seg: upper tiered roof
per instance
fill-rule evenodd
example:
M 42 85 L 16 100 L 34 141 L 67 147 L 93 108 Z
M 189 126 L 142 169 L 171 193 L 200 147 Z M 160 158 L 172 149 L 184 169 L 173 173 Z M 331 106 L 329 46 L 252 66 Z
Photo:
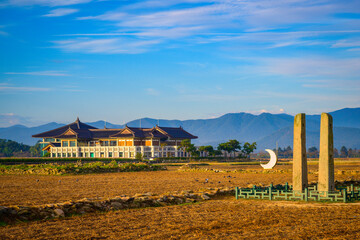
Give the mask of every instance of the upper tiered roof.
M 126 127 L 122 129 L 99 129 L 83 123 L 77 118 L 75 122 L 69 124 L 59 128 L 38 134 L 31 136 L 37 138 L 66 138 L 89 139 L 114 138 L 156 138 L 165 139 L 169 138 L 184 139 L 193 139 L 197 138 L 197 137 L 187 132 L 181 127 L 177 128 L 169 127 L 161 127 L 157 126 L 152 128 L 144 128 Z
M 69 124 L 55 129 L 38 134 L 32 136 L 32 137 L 39 138 L 51 138 L 63 135 L 63 134 L 69 130 L 72 130 L 77 133 L 86 136 L 90 129 L 98 129 L 96 128 L 81 122 L 78 117 L 75 122 Z

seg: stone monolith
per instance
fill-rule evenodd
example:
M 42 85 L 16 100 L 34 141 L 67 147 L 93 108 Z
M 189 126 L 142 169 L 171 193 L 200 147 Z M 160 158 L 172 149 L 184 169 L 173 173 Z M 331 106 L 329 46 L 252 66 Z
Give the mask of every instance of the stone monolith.
M 334 178 L 334 169 L 333 146 L 333 124 L 332 115 L 325 113 L 321 113 L 320 140 L 320 144 L 319 167 L 318 191 L 334 191 L 335 187 Z
M 305 113 L 300 113 L 295 116 L 294 123 L 294 130 L 293 153 L 293 191 L 303 191 L 307 186 L 308 181 L 307 172 L 306 144 L 305 119 Z

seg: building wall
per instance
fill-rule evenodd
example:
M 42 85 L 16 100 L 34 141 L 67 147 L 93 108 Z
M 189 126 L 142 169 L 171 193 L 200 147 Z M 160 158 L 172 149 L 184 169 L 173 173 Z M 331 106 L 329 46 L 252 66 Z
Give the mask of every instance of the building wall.
M 141 153 L 144 157 L 148 158 L 165 157 L 185 157 L 187 156 L 179 147 L 175 146 L 168 146 L 164 147 L 154 146 L 95 146 L 89 147 L 51 147 L 50 152 L 51 157 L 82 157 L 87 158 L 91 157 L 100 158 L 135 158 L 136 153 Z
M 188 155 L 180 149 L 181 139 L 171 139 L 160 145 L 160 139 L 130 139 L 108 139 L 92 140 L 87 142 L 83 141 L 78 141 L 75 139 L 58 139 L 53 141 L 61 142 L 61 147 L 50 147 L 50 157 L 82 157 L 87 158 L 91 157 L 98 158 L 135 158 L 137 153 L 141 153 L 145 158 L 168 157 L 185 157 Z M 117 146 L 111 146 L 111 144 L 115 144 L 116 141 Z

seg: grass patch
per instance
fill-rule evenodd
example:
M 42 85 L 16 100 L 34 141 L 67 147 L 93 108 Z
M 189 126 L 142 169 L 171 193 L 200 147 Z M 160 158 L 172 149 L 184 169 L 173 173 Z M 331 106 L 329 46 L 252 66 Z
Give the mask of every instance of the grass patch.
M 7 225 L 7 223 L 0 221 L 0 227 L 3 227 Z
M 166 170 L 164 166 L 155 165 L 144 163 L 118 163 L 114 160 L 113 162 L 107 163 L 101 162 L 83 163 L 79 161 L 75 163 L 59 164 L 55 163 L 45 164 L 36 164 L 4 165 L 0 165 L 0 174 L 26 174 L 49 175 L 81 174 L 96 173 L 119 172 L 151 171 Z
M 258 165 L 261 163 L 259 162 L 239 162 L 235 163 L 230 163 L 230 165 Z

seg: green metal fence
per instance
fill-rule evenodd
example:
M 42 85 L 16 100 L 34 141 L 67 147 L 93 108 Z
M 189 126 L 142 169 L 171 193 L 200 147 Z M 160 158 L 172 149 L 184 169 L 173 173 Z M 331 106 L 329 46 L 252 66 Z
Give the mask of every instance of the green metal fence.
M 243 188 L 235 187 L 235 195 L 236 199 L 242 198 L 255 199 L 278 200 L 318 201 L 345 202 L 349 202 L 353 201 L 360 200 L 360 186 L 355 186 L 352 184 L 349 186 L 338 187 L 336 191 L 328 192 L 322 191 L 318 191 L 316 185 L 310 186 L 303 191 L 293 191 L 292 186 L 287 183 L 284 185 L 279 185 L 273 186 L 272 184 L 268 187 L 259 187 L 255 186 L 252 188 Z

